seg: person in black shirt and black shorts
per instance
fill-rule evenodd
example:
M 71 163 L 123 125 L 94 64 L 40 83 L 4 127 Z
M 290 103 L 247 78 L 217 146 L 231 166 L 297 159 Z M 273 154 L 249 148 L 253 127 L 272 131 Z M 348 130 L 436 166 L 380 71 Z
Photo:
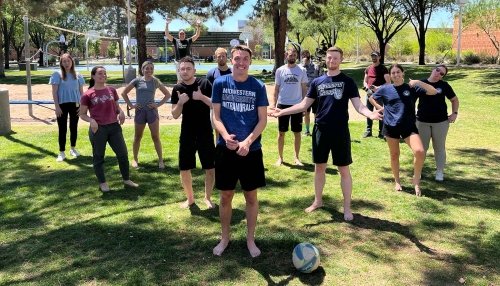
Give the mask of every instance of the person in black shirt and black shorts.
M 210 117 L 212 86 L 207 79 L 194 77 L 196 71 L 194 61 L 189 57 L 185 57 L 179 60 L 179 69 L 182 80 L 181 83 L 175 85 L 172 92 L 172 115 L 176 120 L 182 113 L 182 118 L 179 151 L 179 165 L 181 180 L 187 199 L 180 207 L 187 208 L 195 203 L 192 184 L 191 169 L 196 168 L 196 159 L 195 155 L 197 151 L 203 169 L 205 170 L 205 196 L 204 201 L 208 208 L 215 208 L 211 200 L 211 194 L 214 186 L 215 174 L 214 158 L 215 154 L 215 146 L 213 138 L 213 131 Z

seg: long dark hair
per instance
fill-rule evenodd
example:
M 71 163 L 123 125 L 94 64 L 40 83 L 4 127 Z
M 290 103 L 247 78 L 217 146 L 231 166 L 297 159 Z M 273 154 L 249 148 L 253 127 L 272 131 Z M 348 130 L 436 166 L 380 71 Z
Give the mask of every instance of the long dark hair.
M 74 77 L 76 80 L 76 74 L 74 61 L 72 57 L 69 53 L 63 53 L 65 54 L 61 55 L 59 64 L 62 72 L 62 79 L 65 80 L 66 80 L 67 75 L 68 71 L 63 67 L 62 63 L 62 59 L 64 58 L 68 58 L 70 59 L 72 63 L 71 67 L 69 71 Z
M 105 70 L 104 66 L 95 66 L 91 71 L 91 77 L 89 81 L 89 89 L 93 87 L 95 85 L 95 81 L 93 77 L 96 73 L 99 68 L 101 68 Z
M 389 72 L 394 68 L 398 68 L 402 72 L 404 73 L 404 69 L 400 64 L 394 63 L 396 64 L 392 64 L 390 67 Z

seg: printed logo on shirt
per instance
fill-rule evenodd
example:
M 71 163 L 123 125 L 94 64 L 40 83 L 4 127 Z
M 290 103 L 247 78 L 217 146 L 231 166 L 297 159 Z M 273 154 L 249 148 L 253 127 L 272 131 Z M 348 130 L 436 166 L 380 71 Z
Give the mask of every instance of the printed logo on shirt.
M 332 82 L 330 83 L 324 83 L 319 85 L 317 89 L 318 89 L 318 97 L 327 96 L 334 96 L 334 98 L 338 100 L 342 98 L 345 84 L 344 82 Z
M 442 93 L 442 89 L 440 88 L 436 88 L 438 94 L 441 94 Z
M 403 90 L 403 95 L 406 96 L 410 96 L 410 91 L 409 90 L 405 90 L 404 92 Z
M 91 99 L 92 104 L 97 105 L 97 104 L 104 103 L 108 101 L 114 101 L 114 98 L 112 94 L 104 94 L 106 95 L 96 96 Z
M 257 93 L 253 91 L 223 88 L 222 95 L 222 107 L 233 111 L 240 112 L 246 112 L 251 111 L 255 109 L 256 94 Z
M 283 82 L 287 84 L 295 84 L 299 82 L 299 81 L 297 77 L 297 75 L 291 74 L 286 74 L 285 76 L 284 74 L 285 78 Z

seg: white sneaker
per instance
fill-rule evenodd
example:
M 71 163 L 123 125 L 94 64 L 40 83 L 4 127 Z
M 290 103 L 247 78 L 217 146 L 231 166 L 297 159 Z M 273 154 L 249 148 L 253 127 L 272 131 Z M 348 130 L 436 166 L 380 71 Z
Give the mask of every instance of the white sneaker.
M 60 152 L 56 159 L 56 162 L 60 162 L 64 161 L 66 157 L 64 152 Z
M 439 170 L 437 170 L 435 176 L 435 180 L 438 181 L 442 182 L 444 179 L 444 175 L 443 171 Z
M 76 157 L 80 156 L 80 153 L 75 149 L 70 149 L 70 155 L 74 157 Z

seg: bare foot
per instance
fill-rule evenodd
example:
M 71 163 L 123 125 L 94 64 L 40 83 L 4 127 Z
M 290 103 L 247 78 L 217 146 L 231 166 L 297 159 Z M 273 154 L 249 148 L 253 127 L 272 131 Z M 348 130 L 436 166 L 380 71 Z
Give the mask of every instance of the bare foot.
M 136 160 L 132 160 L 131 162 L 131 166 L 134 168 L 138 168 L 139 166 L 138 167 L 138 162 Z
M 297 157 L 294 162 L 295 165 L 298 166 L 304 166 L 304 165 Z
M 252 258 L 258 257 L 261 253 L 260 249 L 257 247 L 254 240 L 247 240 L 247 247 Z
M 353 219 L 353 215 L 351 211 L 352 210 L 347 210 L 349 211 L 344 211 L 344 220 L 347 221 L 352 221 Z
M 194 201 L 190 202 L 191 201 L 187 200 L 181 203 L 180 204 L 180 208 L 186 209 L 188 208 L 195 203 Z
M 208 209 L 212 209 L 215 208 L 215 204 L 213 204 L 213 202 L 209 199 L 205 198 L 204 201 Z
M 319 208 L 323 207 L 323 203 L 322 202 L 320 203 L 315 203 L 315 201 L 312 205 L 305 209 L 306 214 L 307 213 L 310 213 L 314 211 Z
M 416 196 L 419 197 L 421 196 L 421 190 L 419 185 L 418 184 L 414 186 Z
M 100 190 L 103 192 L 109 192 L 110 190 L 110 189 L 107 183 L 105 181 L 104 183 L 100 183 L 99 186 Z
M 125 180 L 123 181 L 124 185 L 126 185 L 127 186 L 136 188 L 140 186 L 139 185 L 130 180 Z
M 283 164 L 283 160 L 280 158 L 276 161 L 275 166 L 281 166 Z
M 221 240 L 217 246 L 213 249 L 213 254 L 217 256 L 221 256 L 223 252 L 224 252 L 228 245 L 229 241 L 230 240 Z
M 395 188 L 394 186 L 395 191 L 402 191 L 402 187 L 400 183 L 395 183 Z
M 165 170 L 165 165 L 163 160 L 160 160 L 158 163 L 158 168 L 163 170 L 164 168 Z

